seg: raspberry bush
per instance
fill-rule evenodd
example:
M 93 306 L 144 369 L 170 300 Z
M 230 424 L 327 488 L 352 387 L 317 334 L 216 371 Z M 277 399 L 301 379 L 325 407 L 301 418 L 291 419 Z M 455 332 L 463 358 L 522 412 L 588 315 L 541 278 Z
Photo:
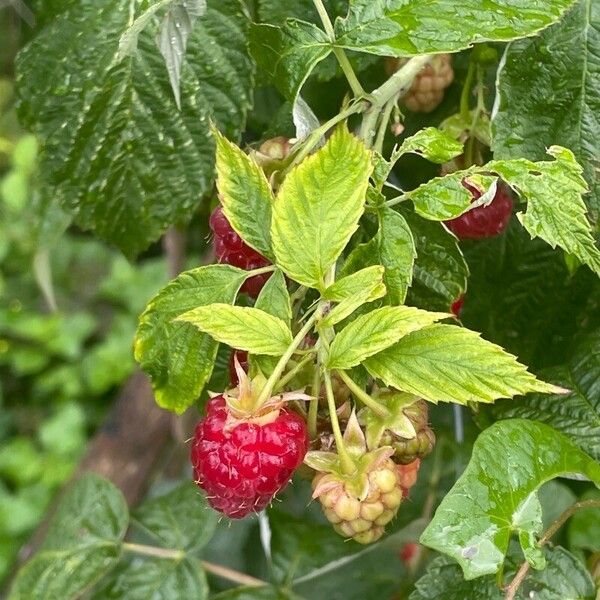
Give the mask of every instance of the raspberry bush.
M 600 399 L 597 218 L 599 211 L 597 171 L 597 121 L 591 117 L 598 90 L 598 44 L 565 50 L 585 87 L 576 98 L 548 83 L 566 77 L 555 48 L 599 24 L 589 1 L 557 0 L 425 3 L 417 0 L 353 0 L 349 2 L 240 2 L 83 0 L 48 9 L 48 19 L 19 57 L 21 118 L 42 139 L 44 180 L 80 228 L 90 229 L 134 258 L 171 225 L 192 221 L 204 233 L 207 260 L 177 276 L 146 304 L 134 339 L 135 358 L 151 380 L 157 404 L 179 416 L 189 410 L 197 422 L 189 443 L 188 482 L 136 508 L 127 542 L 128 511 L 117 489 L 93 475 L 78 481 L 56 516 L 44 547 L 17 576 L 10 598 L 147 598 L 149 589 L 162 598 L 381 598 L 594 598 L 599 578 L 597 541 L 581 531 L 598 525 L 600 472 L 597 418 Z M 558 114 L 567 104 L 580 125 L 579 137 L 559 135 Z M 63 72 L 48 80 L 46 54 L 60 55 Z M 538 113 L 530 107 L 552 94 L 558 105 Z M 537 73 L 535 87 L 524 85 L 524 63 Z M 567 535 L 552 538 L 573 513 Z M 57 550 L 74 558 L 64 570 Z M 241 585 L 221 592 L 224 580 Z

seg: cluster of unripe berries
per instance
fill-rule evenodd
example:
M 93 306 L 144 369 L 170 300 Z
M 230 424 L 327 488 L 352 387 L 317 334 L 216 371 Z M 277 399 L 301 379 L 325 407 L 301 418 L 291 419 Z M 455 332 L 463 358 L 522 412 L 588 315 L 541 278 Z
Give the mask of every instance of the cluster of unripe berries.
M 309 439 L 305 417 L 278 399 L 247 411 L 239 410 L 251 388 L 247 374 L 247 354 L 236 350 L 232 355 L 230 372 L 232 391 L 211 398 L 206 407 L 206 416 L 197 424 L 191 450 L 191 458 L 196 483 L 205 491 L 208 501 L 213 508 L 231 518 L 242 518 L 269 505 L 275 495 L 286 486 L 311 449 L 335 450 L 322 442 L 328 435 L 321 435 L 313 440 Z M 432 450 L 436 438 L 427 423 L 427 404 L 421 400 L 405 408 L 405 414 L 414 426 L 416 437 L 406 440 L 387 431 L 385 439 L 385 453 L 377 455 L 364 448 L 357 462 L 357 472 L 347 477 L 334 469 L 321 472 L 317 469 L 313 476 L 313 496 L 321 503 L 325 515 L 339 534 L 362 543 L 371 543 L 382 535 L 386 524 L 393 519 L 402 501 L 416 481 L 421 459 Z M 346 405 L 351 394 L 338 383 L 336 403 L 341 406 Z M 353 413 L 346 421 L 346 426 L 361 429 Z

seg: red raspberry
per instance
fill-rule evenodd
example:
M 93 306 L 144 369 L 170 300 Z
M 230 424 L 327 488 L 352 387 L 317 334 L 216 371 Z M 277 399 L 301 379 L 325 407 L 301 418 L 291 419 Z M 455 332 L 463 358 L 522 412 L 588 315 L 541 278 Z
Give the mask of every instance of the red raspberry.
M 232 417 L 224 397 L 220 395 L 209 401 L 206 416 L 196 427 L 191 453 L 195 481 L 206 492 L 209 504 L 216 510 L 232 518 L 242 518 L 252 512 L 258 512 L 267 506 L 278 491 L 285 487 L 293 473 L 301 464 L 308 448 L 308 438 L 306 426 L 300 416 L 284 409 L 272 412 L 273 420 L 262 424 L 248 420 L 237 420 Z M 268 420 L 269 414 L 262 417 Z
M 495 236 L 501 234 L 507 227 L 512 215 L 513 202 L 510 194 L 504 186 L 499 185 L 495 197 L 489 205 L 474 208 L 454 219 L 445 222 L 446 226 L 460 239 L 481 239 Z M 481 197 L 481 193 L 470 185 L 463 182 L 463 186 L 470 190 L 475 200 Z
M 405 564 L 410 563 L 414 559 L 415 559 L 419 551 L 419 544 L 415 542 L 406 542 L 402 547 L 399 553 L 401 559 Z
M 239 384 L 239 379 L 235 367 L 235 361 L 236 356 L 239 363 L 243 370 L 247 373 L 249 372 L 248 352 L 240 350 L 235 350 L 231 353 L 228 365 L 231 385 L 234 387 Z
M 462 310 L 464 303 L 464 294 L 461 294 L 457 299 L 451 306 L 451 312 L 458 318 Z
M 216 257 L 219 263 L 225 263 L 246 270 L 252 270 L 267 266 L 271 264 L 268 260 L 245 243 L 232 228 L 219 204 L 210 216 L 209 225 L 214 234 L 213 245 Z M 245 281 L 240 291 L 248 293 L 251 297 L 256 298 L 271 274 L 263 274 L 251 278 Z

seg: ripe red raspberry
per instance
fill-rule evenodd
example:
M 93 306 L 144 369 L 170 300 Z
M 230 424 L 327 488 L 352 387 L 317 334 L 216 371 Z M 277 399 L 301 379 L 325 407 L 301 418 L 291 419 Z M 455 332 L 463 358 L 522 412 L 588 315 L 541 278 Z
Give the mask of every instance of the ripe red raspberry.
M 252 270 L 267 266 L 272 263 L 245 243 L 232 228 L 219 204 L 210 216 L 209 225 L 214 234 L 213 245 L 216 257 L 219 263 L 225 263 L 246 270 Z M 251 297 L 256 298 L 271 274 L 262 274 L 246 280 L 240 291 L 248 293 Z
M 416 558 L 419 551 L 419 544 L 415 542 L 407 542 L 401 547 L 399 554 L 401 559 L 403 563 L 408 564 Z
M 230 356 L 228 365 L 231 385 L 234 387 L 239 384 L 239 378 L 236 371 L 235 364 L 235 359 L 236 357 L 242 369 L 247 373 L 249 372 L 248 352 L 240 350 L 233 350 Z
M 267 506 L 275 494 L 287 484 L 294 471 L 301 465 L 308 447 L 308 438 L 306 426 L 300 416 L 285 409 L 276 409 L 258 419 L 236 420 L 228 408 L 224 396 L 220 395 L 209 401 L 206 416 L 196 427 L 191 453 L 195 481 L 206 492 L 209 505 L 231 518 L 242 518 L 252 512 L 258 512 Z
M 457 299 L 451 306 L 451 312 L 458 318 L 462 310 L 464 303 L 464 294 L 461 294 Z
M 445 222 L 446 226 L 460 239 L 481 239 L 495 236 L 501 234 L 507 227 L 512 215 L 513 202 L 509 191 L 503 186 L 499 184 L 495 197 L 488 206 L 480 206 L 470 210 L 456 218 Z M 471 192 L 475 201 L 481 197 L 481 193 L 467 183 L 462 184 Z

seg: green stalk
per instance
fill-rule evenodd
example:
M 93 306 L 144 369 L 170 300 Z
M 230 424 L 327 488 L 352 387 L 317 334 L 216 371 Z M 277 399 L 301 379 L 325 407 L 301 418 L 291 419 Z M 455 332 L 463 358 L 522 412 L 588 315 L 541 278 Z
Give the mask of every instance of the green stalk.
M 391 114 L 395 104 L 395 99 L 391 99 L 385 106 L 380 120 L 379 127 L 377 135 L 374 146 L 374 150 L 382 154 L 385 135 L 387 131 Z
M 460 113 L 462 118 L 465 122 L 469 122 L 470 114 L 469 104 L 471 89 L 473 84 L 473 80 L 475 75 L 475 65 L 472 60 L 469 64 L 467 75 L 461 94 L 460 105 Z
M 358 386 L 350 376 L 345 371 L 339 370 L 336 372 L 354 395 L 378 416 L 384 418 L 389 418 L 391 415 L 390 411 L 384 406 L 371 397 L 368 393 Z
M 315 366 L 312 388 L 313 399 L 310 400 L 308 416 L 308 430 L 310 439 L 313 440 L 317 437 L 317 428 L 318 408 L 321 384 L 320 371 L 320 365 Z
M 324 376 L 328 406 L 332 428 L 343 473 L 350 474 L 354 472 L 356 468 L 352 459 L 346 450 L 337 415 L 335 401 L 329 372 L 325 369 Z
M 376 134 L 376 126 L 380 114 L 388 102 L 406 93 L 410 88 L 414 79 L 421 69 L 429 63 L 432 58 L 428 55 L 413 57 L 400 69 L 395 73 L 382 85 L 370 95 L 371 103 L 371 107 L 366 111 L 361 128 L 360 136 L 369 147 L 372 143 L 372 141 Z
M 324 28 L 333 46 L 333 52 L 341 68 L 344 73 L 353 92 L 356 97 L 360 97 L 366 94 L 355 73 L 350 63 L 348 58 L 343 49 L 335 47 L 335 34 L 333 25 L 322 0 L 313 0 L 313 3 L 318 13 Z
M 298 347 L 312 328 L 316 320 L 321 316 L 320 311 L 316 311 L 308 320 L 295 337 L 283 356 L 279 360 L 274 370 L 268 379 L 256 402 L 256 407 L 262 406 L 272 395 L 274 388 L 281 376 L 287 364 Z
M 314 352 L 310 352 L 294 367 L 280 379 L 274 389 L 274 392 L 277 392 L 283 389 L 304 367 L 310 362 L 314 359 Z

